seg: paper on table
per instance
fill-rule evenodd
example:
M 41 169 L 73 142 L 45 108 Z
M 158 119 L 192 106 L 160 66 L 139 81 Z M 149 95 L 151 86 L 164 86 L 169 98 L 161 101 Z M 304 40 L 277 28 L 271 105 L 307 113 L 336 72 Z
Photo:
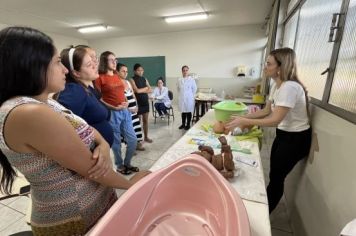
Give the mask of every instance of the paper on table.
M 239 156 L 235 155 L 234 157 L 234 161 L 235 160 L 239 162 L 243 163 L 250 166 L 256 167 L 258 166 L 258 162 L 250 158 L 243 156 Z

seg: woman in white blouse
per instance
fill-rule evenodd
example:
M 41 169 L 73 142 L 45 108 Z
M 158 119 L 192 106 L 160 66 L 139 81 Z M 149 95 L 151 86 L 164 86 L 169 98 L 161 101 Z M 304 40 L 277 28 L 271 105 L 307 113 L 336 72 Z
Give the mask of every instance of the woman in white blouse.
M 270 166 L 270 182 L 267 188 L 267 192 L 270 214 L 279 202 L 283 194 L 285 178 L 297 163 L 301 159 L 308 155 L 311 144 L 311 128 L 309 122 L 308 101 L 307 92 L 304 86 L 300 81 L 297 74 L 296 57 L 295 52 L 289 48 L 280 48 L 272 51 L 268 56 L 264 71 L 267 77 L 271 77 L 275 83 L 273 85 L 271 89 L 269 98 L 264 109 L 241 117 L 234 117 L 230 122 L 226 124 L 226 128 L 231 130 L 238 126 L 243 127 L 251 125 L 277 127 L 276 132 L 276 136 L 271 149 Z
M 192 118 L 192 114 L 194 110 L 195 102 L 195 96 L 197 89 L 196 83 L 194 79 L 190 76 L 189 75 L 189 67 L 185 65 L 182 68 L 182 77 L 178 79 L 177 88 L 177 89 L 179 93 L 179 104 L 178 102 L 180 112 L 182 113 L 182 125 L 178 128 L 188 130 L 190 127 L 190 123 Z
M 171 107 L 171 101 L 168 94 L 168 88 L 164 86 L 164 82 L 162 78 L 160 77 L 157 81 L 157 87 L 154 89 L 153 94 L 153 98 L 155 102 L 154 104 L 155 108 L 159 114 L 161 118 L 164 118 L 165 115 L 169 115 L 168 114 L 167 110 Z

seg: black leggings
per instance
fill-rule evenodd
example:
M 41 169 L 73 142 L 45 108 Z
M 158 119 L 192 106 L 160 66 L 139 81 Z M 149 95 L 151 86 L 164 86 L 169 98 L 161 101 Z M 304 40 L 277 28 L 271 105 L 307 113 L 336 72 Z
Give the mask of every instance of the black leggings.
M 289 132 L 278 129 L 276 131 L 276 136 L 272 146 L 271 152 L 270 163 L 270 175 L 269 173 L 270 181 L 267 187 L 267 194 L 270 214 L 275 208 L 279 202 L 283 194 L 284 188 L 284 181 L 286 177 L 293 168 L 298 162 L 309 154 L 311 143 L 311 128 L 307 129 L 307 130 L 299 132 Z
M 186 127 L 190 127 L 191 117 L 192 119 L 192 113 L 190 112 L 185 112 L 181 114 L 182 121 L 182 125 Z M 187 119 L 187 124 L 186 122 Z

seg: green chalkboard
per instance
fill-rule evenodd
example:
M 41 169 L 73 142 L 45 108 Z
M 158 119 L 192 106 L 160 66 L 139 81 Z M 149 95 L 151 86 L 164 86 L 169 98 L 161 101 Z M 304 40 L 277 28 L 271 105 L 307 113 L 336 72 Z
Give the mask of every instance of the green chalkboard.
M 128 79 L 132 77 L 134 75 L 133 70 L 133 66 L 137 63 L 138 63 L 142 65 L 144 69 L 144 75 L 143 75 L 149 82 L 151 86 L 156 86 L 156 84 L 157 78 L 161 77 L 165 80 L 166 76 L 165 67 L 165 56 L 154 56 L 152 57 L 127 57 L 117 58 L 118 62 L 124 64 L 128 67 Z

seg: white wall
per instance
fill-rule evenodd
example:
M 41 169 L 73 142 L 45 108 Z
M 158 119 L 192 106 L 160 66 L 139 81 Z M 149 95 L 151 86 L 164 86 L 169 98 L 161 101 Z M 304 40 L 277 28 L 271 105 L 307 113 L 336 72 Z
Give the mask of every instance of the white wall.
M 59 52 L 63 49 L 66 48 L 71 45 L 85 44 L 86 45 L 88 44 L 88 40 L 76 38 L 60 35 L 47 32 L 43 32 L 52 38 L 56 47 Z M 0 30 L 4 28 L 11 26 L 9 25 L 0 23 Z M 29 27 L 31 27 L 30 25 Z
M 8 27 L 8 25 L 0 23 L 0 30 L 4 29 L 4 28 Z
M 81 44 L 88 45 L 88 41 L 84 39 L 75 38 L 61 35 L 50 33 L 45 32 L 46 34 L 52 38 L 56 47 L 59 52 L 63 49 L 67 48 L 72 45 L 76 46 L 77 45 Z
M 319 146 L 319 152 L 314 152 L 314 161 L 310 163 L 311 160 L 299 164 L 287 179 L 285 193 L 294 229 L 294 235 L 299 236 L 317 236 L 315 235 L 332 236 L 339 235 L 342 228 L 350 221 L 356 217 L 356 155 L 356 147 L 355 143 L 356 131 L 356 125 L 342 119 L 318 107 L 313 107 L 313 129 L 317 134 Z
M 166 68 L 167 86 L 175 92 L 175 88 L 176 78 L 181 75 L 181 66 L 186 64 L 190 66 L 190 71 L 195 73 L 201 78 L 198 82 L 200 87 L 214 87 L 214 90 L 219 94 L 224 87 L 226 94 L 241 94 L 243 84 L 255 84 L 260 72 L 262 52 L 266 39 L 260 25 L 248 25 L 246 26 L 240 26 L 191 31 L 169 33 L 153 35 L 92 40 L 89 40 L 89 45 L 96 49 L 98 55 L 102 52 L 108 50 L 113 52 L 119 57 L 161 56 L 165 56 L 166 60 Z M 235 70 L 237 65 L 245 65 L 249 68 L 255 68 L 255 72 L 254 79 L 237 79 L 235 75 Z

